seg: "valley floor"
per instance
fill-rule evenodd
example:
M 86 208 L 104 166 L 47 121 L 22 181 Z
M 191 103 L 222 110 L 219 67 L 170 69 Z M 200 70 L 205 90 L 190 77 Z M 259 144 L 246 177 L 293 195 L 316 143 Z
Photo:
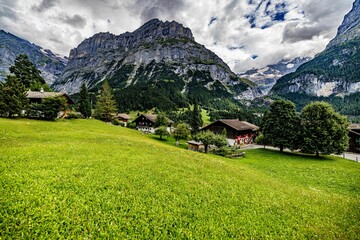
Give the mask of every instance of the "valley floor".
M 33 238 L 49 239 L 60 238 L 92 239 L 103 238 L 123 239 L 130 238 L 151 239 L 156 238 L 225 239 L 229 238 L 306 239 L 360 239 L 360 164 L 332 156 L 319 158 L 279 152 L 267 149 L 247 150 L 244 158 L 236 160 L 189 151 L 150 138 L 136 131 L 103 123 L 95 120 L 72 120 L 53 122 L 17 119 L 19 120 L 0 119 L 0 238 L 6 239 Z

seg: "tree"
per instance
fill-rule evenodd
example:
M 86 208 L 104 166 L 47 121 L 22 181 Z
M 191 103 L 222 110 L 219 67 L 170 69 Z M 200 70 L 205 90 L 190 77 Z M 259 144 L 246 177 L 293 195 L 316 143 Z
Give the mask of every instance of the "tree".
M 104 121 L 111 121 L 113 117 L 113 114 L 115 114 L 117 110 L 116 106 L 116 102 L 113 97 L 113 93 L 112 95 L 111 89 L 107 81 L 105 80 L 102 86 L 101 95 L 97 96 L 97 100 L 95 108 L 95 117 Z
M 228 144 L 226 139 L 224 136 L 220 135 L 218 135 L 210 131 L 205 131 L 207 132 L 201 132 L 197 134 L 193 137 L 195 141 L 202 142 L 204 145 L 205 149 L 205 153 L 208 153 L 208 149 L 209 145 L 213 145 L 212 144 L 220 148 L 221 147 L 225 146 Z
M 339 154 L 347 150 L 349 141 L 348 132 L 348 126 L 349 124 L 346 118 L 335 112 L 331 105 L 325 102 L 313 102 L 304 107 L 301 114 L 301 120 L 303 127 L 303 132 L 302 136 L 303 140 L 301 146 L 302 151 L 309 153 L 315 153 L 317 157 L 320 154 L 330 154 L 335 153 Z
M 89 118 L 90 117 L 92 113 L 91 111 L 92 109 L 89 95 L 87 87 L 85 83 L 85 81 L 81 86 L 80 92 L 79 107 L 79 111 L 85 118 Z
M 169 132 L 167 131 L 167 127 L 165 126 L 161 126 L 159 127 L 155 130 L 155 134 L 158 135 L 159 135 L 160 139 L 161 140 L 163 136 L 169 136 Z
M 50 120 L 54 120 L 58 117 L 59 113 L 59 112 L 67 110 L 66 109 L 66 99 L 62 96 L 58 96 L 56 97 L 51 97 L 43 99 L 43 100 L 41 104 L 41 110 L 43 114 L 44 119 Z
M 201 109 L 197 103 L 198 102 L 195 102 L 193 110 L 190 115 L 190 118 L 189 123 L 192 129 L 192 133 L 194 134 L 198 132 L 201 127 L 202 127 L 203 123 L 201 112 Z
M 175 130 L 174 129 L 173 135 L 176 141 L 182 140 L 187 140 L 189 138 L 190 134 L 190 131 L 189 126 L 190 125 L 182 123 L 184 124 L 178 124 L 178 125 Z
M 27 55 L 21 54 L 15 59 L 14 65 L 9 68 L 10 72 L 16 76 L 21 82 L 25 87 L 26 89 L 30 89 L 34 91 L 38 91 L 42 88 L 46 91 L 51 91 L 50 87 L 46 84 L 45 80 L 40 75 L 41 71 L 37 69 L 35 65 L 30 61 Z
M 8 75 L 5 83 L 0 83 L 0 114 L 8 117 L 12 117 L 16 115 L 21 115 L 22 111 L 26 109 L 28 105 L 28 100 L 26 96 L 26 90 L 24 86 L 16 76 Z
M 165 114 L 161 112 L 161 113 L 158 114 L 155 121 L 155 127 L 166 126 L 168 125 L 168 120 Z
M 261 130 L 264 137 L 263 141 L 272 145 L 279 148 L 282 153 L 284 148 L 288 148 L 294 150 L 298 148 L 299 131 L 301 130 L 299 118 L 296 114 L 296 110 L 295 106 L 292 102 L 285 100 L 279 100 L 272 103 L 270 107 L 270 111 L 266 112 L 262 120 L 261 126 Z

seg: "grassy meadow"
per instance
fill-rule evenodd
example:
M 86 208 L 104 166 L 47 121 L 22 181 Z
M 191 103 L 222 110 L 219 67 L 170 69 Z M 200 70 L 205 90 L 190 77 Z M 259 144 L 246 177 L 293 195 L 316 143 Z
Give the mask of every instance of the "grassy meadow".
M 315 158 L 261 149 L 247 151 L 244 158 L 235 160 L 193 152 L 173 146 L 170 141 L 163 142 L 133 130 L 114 126 L 94 120 L 71 120 L 54 122 L 0 119 L 0 239 L 55 239 L 59 238 L 84 239 L 112 238 L 169 239 L 173 238 L 206 239 L 250 238 L 255 239 L 360 239 L 360 164 L 335 157 Z

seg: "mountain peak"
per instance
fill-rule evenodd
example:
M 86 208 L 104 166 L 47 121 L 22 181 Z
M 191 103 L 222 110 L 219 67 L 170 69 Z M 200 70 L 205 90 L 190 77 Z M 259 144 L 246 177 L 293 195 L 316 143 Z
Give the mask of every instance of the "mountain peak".
M 338 29 L 337 36 L 328 44 L 327 49 L 333 46 L 346 41 L 357 38 L 360 38 L 360 0 L 356 0 L 353 4 L 352 10 L 347 14 L 346 14 L 342 23 Z

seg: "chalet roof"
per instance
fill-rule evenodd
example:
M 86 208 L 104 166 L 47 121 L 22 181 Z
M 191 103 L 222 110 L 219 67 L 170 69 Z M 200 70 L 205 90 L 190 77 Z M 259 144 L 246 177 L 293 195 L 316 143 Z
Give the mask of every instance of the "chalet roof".
M 42 99 L 52 97 L 64 96 L 67 100 L 67 103 L 70 104 L 74 104 L 74 102 L 66 93 L 60 92 L 44 92 L 43 90 L 39 91 L 33 91 L 29 90 L 28 92 L 27 90 L 27 98 L 30 99 Z
M 204 145 L 202 142 L 197 142 L 193 140 L 186 142 L 191 145 L 201 146 Z
M 350 124 L 349 129 L 354 130 L 360 130 L 360 124 Z
M 219 122 L 220 122 L 238 131 L 249 130 L 255 131 L 259 130 L 259 127 L 250 123 L 246 121 L 241 121 L 237 119 L 221 119 L 209 125 L 202 128 L 204 130 L 213 125 Z
M 154 123 L 156 122 L 157 115 L 155 114 L 143 114 L 143 116 L 144 116 L 149 120 Z M 174 123 L 172 120 L 168 119 L 168 123 L 170 124 Z
M 32 99 L 41 99 L 50 97 L 54 97 L 61 96 L 65 95 L 65 93 L 57 92 L 49 92 L 37 91 L 33 91 L 29 90 L 27 93 L 27 98 Z
M 132 118 L 128 115 L 124 113 L 122 113 L 117 115 L 116 116 L 116 117 L 121 118 L 127 120 L 131 119 Z

